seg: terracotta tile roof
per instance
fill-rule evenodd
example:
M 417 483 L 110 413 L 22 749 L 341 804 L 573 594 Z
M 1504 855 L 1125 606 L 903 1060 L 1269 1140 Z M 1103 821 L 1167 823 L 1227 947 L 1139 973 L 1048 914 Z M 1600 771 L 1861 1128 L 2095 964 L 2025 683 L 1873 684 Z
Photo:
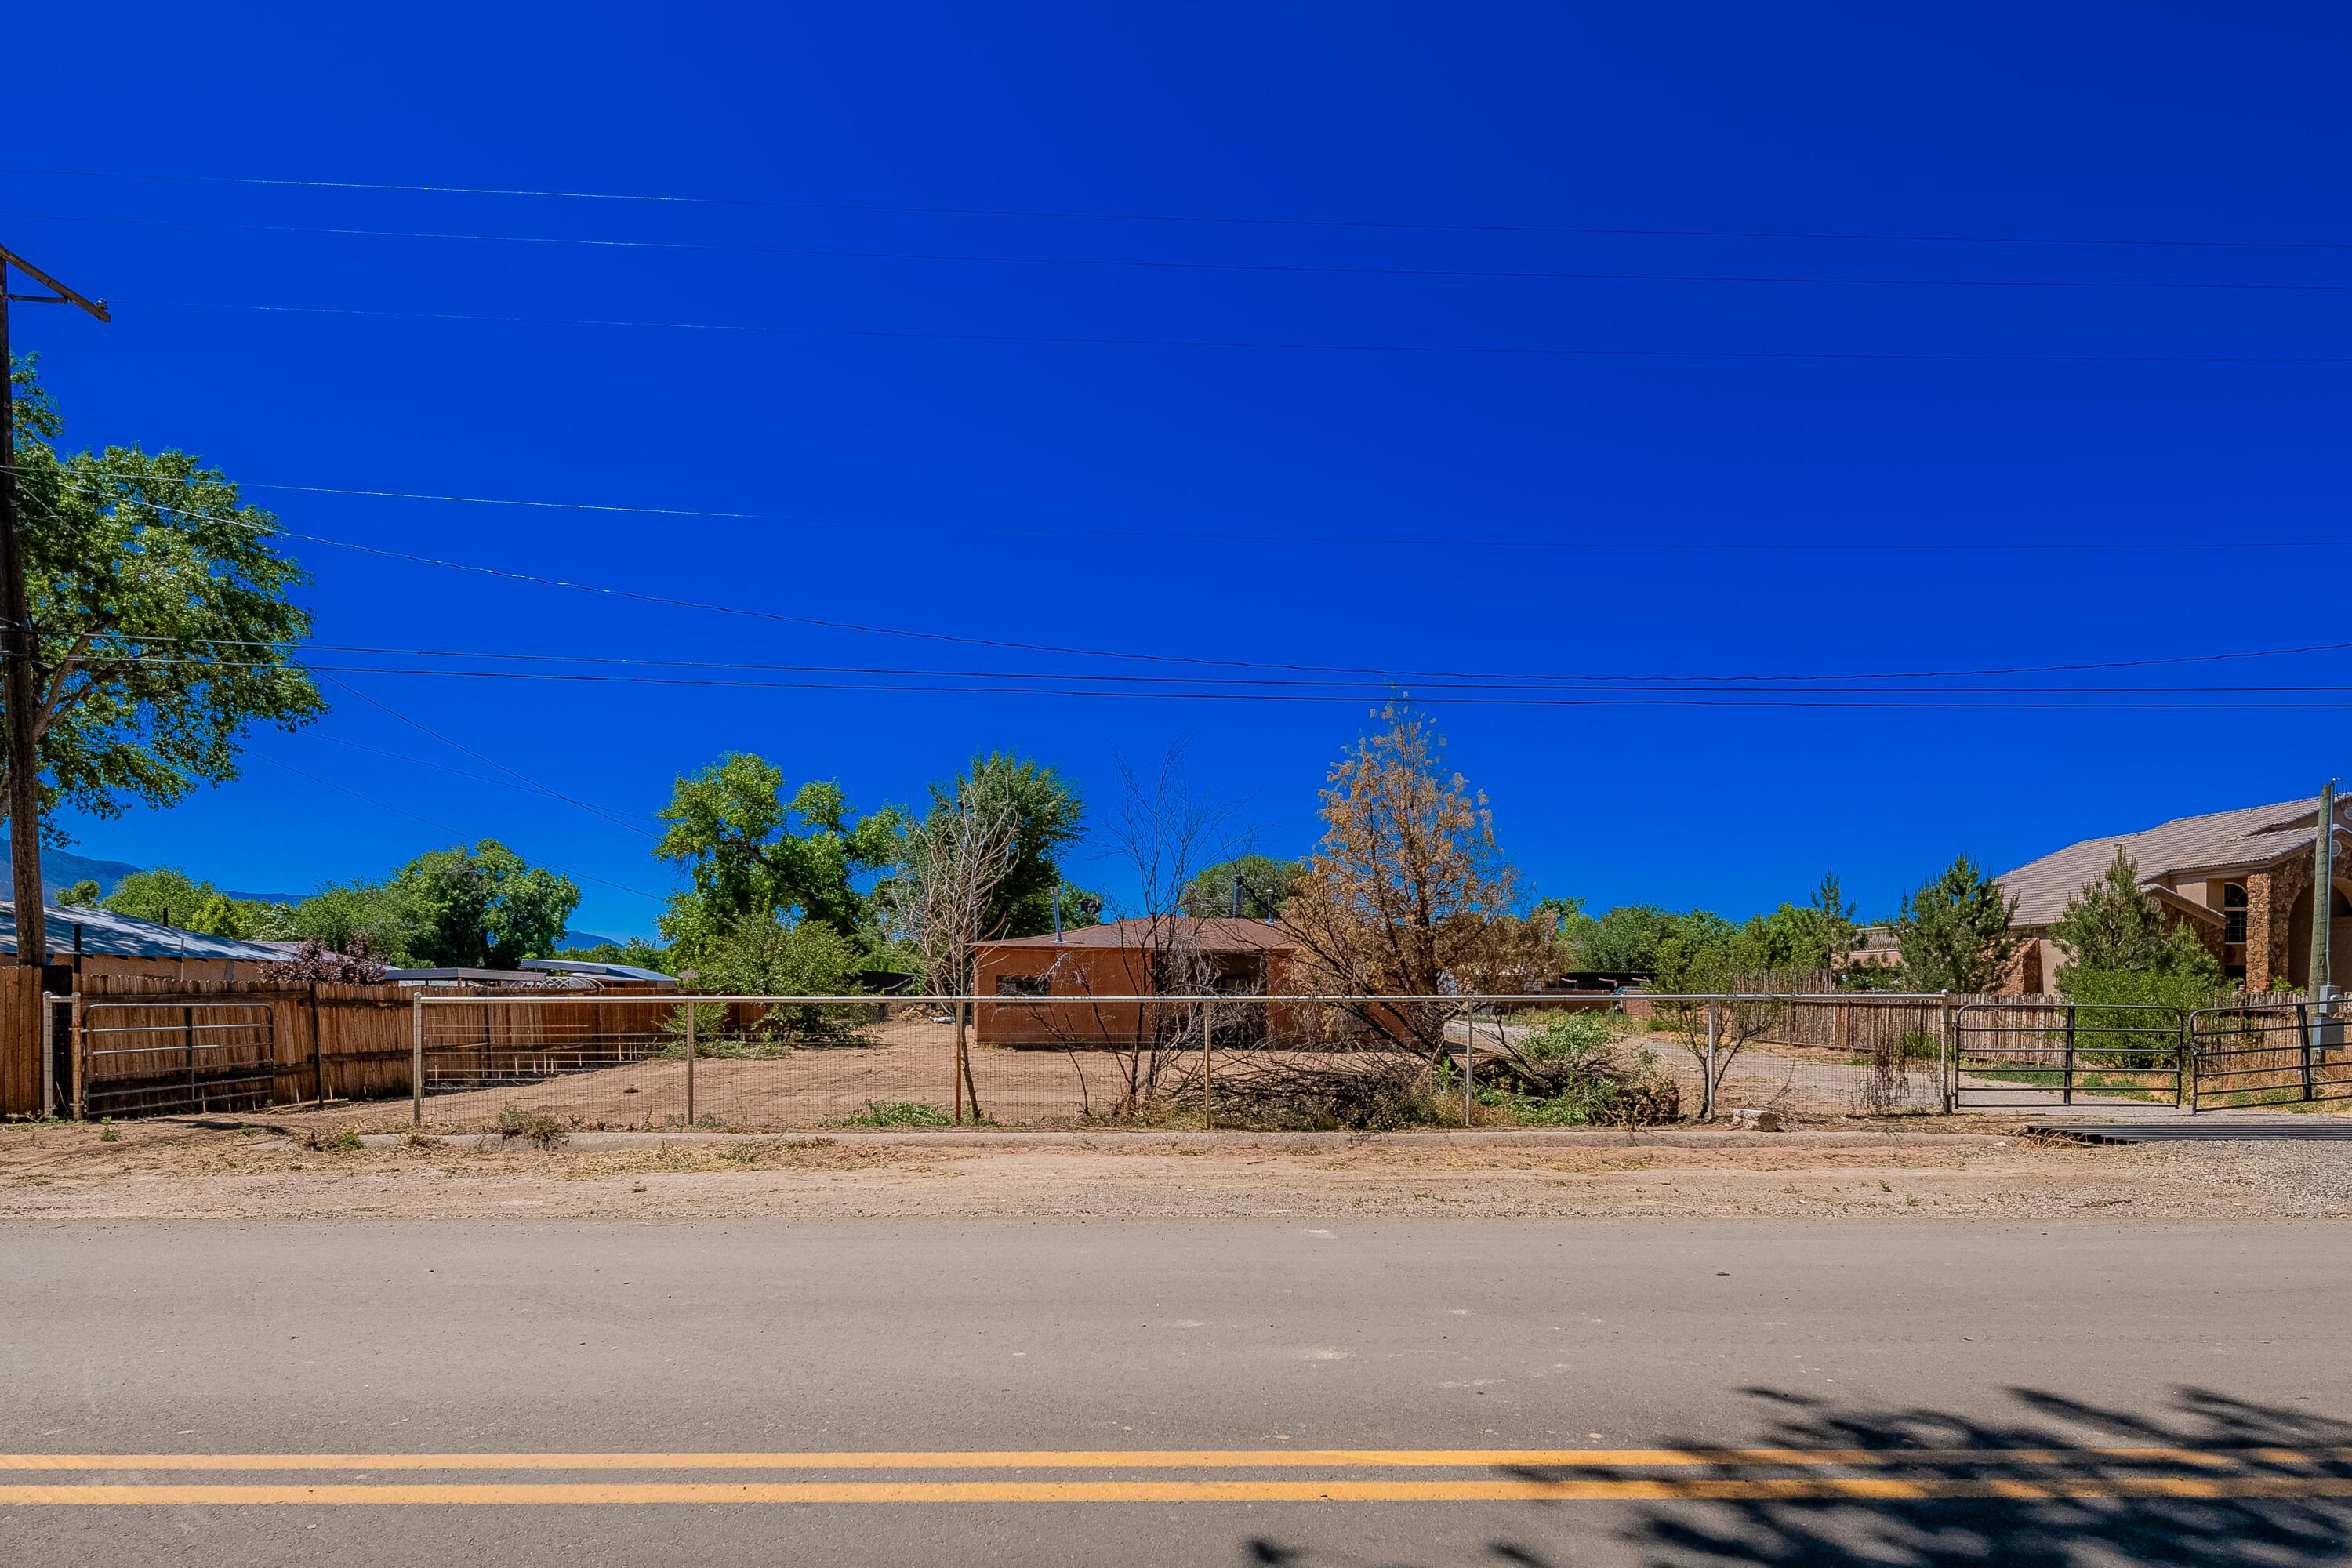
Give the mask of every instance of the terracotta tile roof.
M 1163 916 L 1126 920 L 1064 931 L 1058 944 L 1066 947 L 1139 949 L 1171 943 L 1180 927 L 1206 952 L 1289 950 L 1296 946 L 1278 928 L 1252 921 L 1221 917 Z M 1048 933 L 980 944 L 982 949 L 1053 947 L 1057 938 Z
M 2120 847 L 2132 856 L 2144 884 L 2185 872 L 2256 868 L 2312 847 L 2318 800 L 2312 798 L 2178 819 L 2137 832 L 2081 841 L 2000 876 L 1996 880 L 2019 900 L 2014 924 L 2043 927 L 2062 918 L 2067 901 L 2105 871 Z M 2339 827 L 2349 802 L 2339 799 Z

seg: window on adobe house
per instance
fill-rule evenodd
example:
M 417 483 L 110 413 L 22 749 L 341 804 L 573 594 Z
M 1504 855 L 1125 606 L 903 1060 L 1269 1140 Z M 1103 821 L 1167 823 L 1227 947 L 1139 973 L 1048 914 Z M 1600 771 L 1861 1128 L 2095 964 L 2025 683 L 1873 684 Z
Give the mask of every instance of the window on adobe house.
M 2225 923 L 2224 943 L 2242 943 L 2247 940 L 2248 898 L 2245 887 L 2237 883 L 2225 883 L 2223 889 L 2223 905 Z
M 1039 997 L 1051 995 L 1050 975 L 1019 975 L 1008 974 L 997 976 L 995 983 L 995 994 L 1000 996 L 1024 997 Z

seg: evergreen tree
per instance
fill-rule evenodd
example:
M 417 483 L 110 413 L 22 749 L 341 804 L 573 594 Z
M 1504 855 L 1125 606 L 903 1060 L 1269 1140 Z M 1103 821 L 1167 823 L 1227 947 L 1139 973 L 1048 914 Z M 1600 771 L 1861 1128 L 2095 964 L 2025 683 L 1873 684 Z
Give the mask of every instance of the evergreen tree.
M 2021 942 L 2010 929 L 2017 900 L 2004 897 L 1996 882 L 1962 855 L 1916 893 L 1905 898 L 1895 923 L 1908 984 L 1926 991 L 1989 992 L 1998 984 Z
M 2060 990 L 2072 996 L 2090 975 L 2170 975 L 2218 989 L 2222 980 L 2218 961 L 2188 926 L 2168 920 L 2155 899 L 2142 888 L 2134 860 L 2120 847 L 2107 868 L 2069 901 L 2062 918 L 2053 925 L 2053 936 L 2071 960 L 2055 976 Z M 2103 995 L 2114 987 L 2089 985 Z

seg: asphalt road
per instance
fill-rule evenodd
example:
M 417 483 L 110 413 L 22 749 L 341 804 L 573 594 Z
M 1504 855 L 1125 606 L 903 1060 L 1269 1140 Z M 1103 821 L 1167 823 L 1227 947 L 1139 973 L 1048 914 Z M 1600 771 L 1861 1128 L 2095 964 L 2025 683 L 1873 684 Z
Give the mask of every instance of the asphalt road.
M 1430 1564 L 2338 1562 L 2352 1555 L 2352 1225 L 2104 1223 L 1210 1221 L 147 1223 L 0 1227 L 0 1563 L 20 1563 L 587 1564 L 1150 1563 Z

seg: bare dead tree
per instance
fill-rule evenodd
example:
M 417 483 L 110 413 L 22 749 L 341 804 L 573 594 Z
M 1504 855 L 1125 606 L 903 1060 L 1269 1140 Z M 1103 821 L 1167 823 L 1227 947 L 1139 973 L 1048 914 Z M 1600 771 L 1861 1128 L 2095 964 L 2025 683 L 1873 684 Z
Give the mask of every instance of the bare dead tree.
M 961 997 L 971 994 L 976 947 L 1002 933 L 987 928 L 988 913 L 995 890 L 1013 868 L 1017 857 L 1019 821 L 1011 802 L 997 795 L 973 791 L 942 803 L 907 830 L 894 878 L 886 886 L 885 901 L 893 928 L 922 955 L 926 993 L 936 997 Z M 982 1113 L 968 1056 L 961 1070 L 976 1117 Z
M 1066 1018 L 1056 1012 L 1056 1031 L 1092 1043 L 1110 1038 L 1117 1047 L 1120 1101 L 1113 1113 L 1126 1118 L 1143 1113 L 1154 1102 L 1180 1099 L 1195 1088 L 1204 1015 L 1196 999 L 1219 994 L 1216 964 L 1202 940 L 1200 922 L 1181 913 L 1184 889 L 1204 868 L 1232 854 L 1233 826 L 1239 805 L 1207 795 L 1191 783 L 1184 770 L 1184 744 L 1179 742 L 1149 773 L 1118 757 L 1119 785 L 1114 805 L 1097 833 L 1103 858 L 1118 861 L 1132 875 L 1139 902 L 1139 932 L 1124 988 L 1128 994 L 1171 999 L 1138 1005 L 1133 1027 L 1123 1027 L 1097 1004 L 1087 1010 L 1092 1017 Z
M 1282 930 L 1298 951 L 1307 977 L 1318 990 L 1339 996 L 1424 996 L 1522 989 L 1549 959 L 1549 942 L 1538 923 L 1523 918 L 1524 887 L 1497 845 L 1486 798 L 1442 764 L 1443 741 L 1424 714 L 1392 703 L 1374 716 L 1381 727 L 1367 734 L 1330 768 L 1321 798 L 1325 832 L 1280 916 Z M 1366 1036 L 1411 1042 L 1434 1065 L 1449 1052 L 1447 1026 L 1463 1014 L 1451 1004 L 1380 1002 L 1347 1004 Z

